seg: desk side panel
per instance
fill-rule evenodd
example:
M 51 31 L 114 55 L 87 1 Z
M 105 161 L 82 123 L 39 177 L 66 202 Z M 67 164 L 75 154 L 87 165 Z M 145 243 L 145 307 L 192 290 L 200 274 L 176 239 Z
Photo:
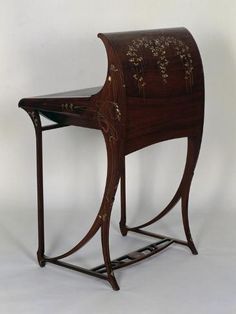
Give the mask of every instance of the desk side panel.
M 174 28 L 155 30 L 115 33 L 105 34 L 111 43 L 119 58 L 123 73 L 126 95 L 126 154 L 157 142 L 175 138 L 193 136 L 201 134 L 203 125 L 204 105 L 204 84 L 203 69 L 201 59 L 198 48 L 192 36 L 188 30 L 184 28 Z

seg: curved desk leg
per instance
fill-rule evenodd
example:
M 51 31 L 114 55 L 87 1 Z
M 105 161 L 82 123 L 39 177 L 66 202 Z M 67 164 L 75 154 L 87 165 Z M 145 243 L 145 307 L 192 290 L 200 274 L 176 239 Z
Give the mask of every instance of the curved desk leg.
M 121 218 L 120 227 L 122 235 L 126 235 L 127 231 L 131 231 L 153 237 L 163 239 L 167 236 L 152 233 L 142 229 L 156 222 L 169 213 L 177 203 L 181 200 L 181 207 L 183 224 L 187 242 L 181 240 L 175 239 L 168 237 L 167 238 L 171 239 L 176 243 L 189 247 L 191 251 L 194 255 L 198 254 L 198 253 L 192 239 L 190 230 L 188 212 L 188 208 L 189 194 L 192 180 L 200 149 L 202 136 L 201 135 L 197 136 L 188 138 L 188 145 L 186 161 L 185 167 L 182 179 L 178 188 L 174 196 L 168 205 L 155 217 L 147 222 L 142 224 L 135 227 L 126 227 L 126 215 L 125 200 L 123 200 L 125 197 L 125 179 L 121 180 L 121 191 L 124 191 L 121 195 L 121 203 L 124 205 L 121 208 Z M 125 172 L 123 172 L 124 177 Z
M 109 124 L 109 120 L 102 119 L 100 122 L 102 130 L 106 144 L 107 152 L 107 164 L 108 162 L 106 185 L 103 202 L 101 210 L 101 214 L 102 222 L 101 229 L 102 251 L 103 251 L 104 263 L 108 277 L 108 280 L 114 290 L 119 290 L 119 287 L 115 278 L 110 257 L 109 242 L 109 236 L 110 222 L 111 212 L 118 184 L 120 179 L 121 157 L 121 142 L 118 136 L 117 131 L 112 124 Z
M 188 245 L 192 253 L 192 254 L 197 255 L 198 253 L 193 241 L 192 238 L 190 230 L 189 221 L 188 208 L 189 196 L 192 179 L 194 174 L 194 170 L 196 166 L 197 161 L 200 149 L 201 141 L 201 137 L 189 137 L 188 140 L 188 147 L 187 164 L 188 168 L 187 170 L 186 181 L 183 187 L 181 199 L 182 214 L 182 218 L 184 227 L 185 234 L 187 239 Z
M 36 139 L 36 145 L 37 167 L 37 192 L 38 214 L 38 245 L 37 256 L 38 262 L 41 267 L 45 267 L 45 261 L 44 256 L 45 250 L 44 227 L 44 207 L 43 184 L 43 168 L 42 145 L 42 131 L 41 120 L 38 112 L 33 110 L 26 110 L 29 115 L 33 123 L 35 129 Z

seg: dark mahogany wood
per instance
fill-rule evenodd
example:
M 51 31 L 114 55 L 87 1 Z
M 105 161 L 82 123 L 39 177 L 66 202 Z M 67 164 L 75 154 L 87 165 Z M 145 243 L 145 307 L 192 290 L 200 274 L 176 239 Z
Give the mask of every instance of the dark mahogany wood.
M 183 28 L 166 29 L 102 34 L 98 34 L 106 48 L 108 60 L 108 68 L 106 80 L 104 86 L 76 91 L 22 99 L 19 104 L 30 116 L 35 127 L 37 150 L 38 206 L 38 250 L 37 255 L 40 266 L 44 266 L 46 261 L 106 280 L 111 284 L 114 290 L 119 289 L 114 273 L 114 270 L 140 261 L 164 249 L 173 243 L 177 243 L 189 247 L 193 254 L 198 254 L 191 236 L 189 225 L 188 208 L 189 191 L 201 144 L 204 114 L 204 82 L 202 62 L 197 46 L 192 36 L 187 29 Z M 92 128 L 102 131 L 107 148 L 108 166 L 106 184 L 102 202 L 94 221 L 87 234 L 70 250 L 58 256 L 50 257 L 45 256 L 44 237 L 43 165 L 42 158 L 42 132 L 52 129 L 71 125 Z M 142 225 L 132 227 L 126 226 L 125 155 L 162 141 L 186 137 L 188 141 L 188 148 L 185 169 L 179 186 L 175 194 L 167 206 L 156 216 Z M 112 207 L 119 181 L 121 185 L 121 212 L 120 229 L 123 237 L 130 231 L 160 239 L 159 241 L 114 260 L 110 259 L 109 242 L 110 219 Z M 104 264 L 92 269 L 87 269 L 60 261 L 82 248 L 100 229 Z M 143 230 L 166 215 L 180 200 L 186 241 L 175 239 Z M 42 115 L 53 121 L 52 125 L 42 127 L 40 117 Z

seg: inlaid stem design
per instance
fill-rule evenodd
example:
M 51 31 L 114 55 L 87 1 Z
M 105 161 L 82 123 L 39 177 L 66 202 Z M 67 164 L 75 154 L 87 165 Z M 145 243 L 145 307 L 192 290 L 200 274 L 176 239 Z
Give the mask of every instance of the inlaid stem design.
M 72 103 L 62 103 L 61 106 L 62 111 L 77 112 L 75 113 L 81 112 L 87 109 L 86 106 L 77 105 Z
M 87 111 L 87 112 L 91 112 L 97 114 L 97 119 L 99 123 L 99 125 L 101 121 L 105 121 L 105 124 L 108 125 L 109 123 L 109 117 L 106 117 L 100 107 L 101 106 L 105 103 L 109 108 L 109 115 L 111 120 L 116 120 L 120 122 L 121 120 L 121 112 L 118 103 L 117 103 L 113 101 L 105 101 L 101 102 L 97 102 L 97 104 L 96 108 L 89 108 L 85 106 L 77 105 L 76 105 L 72 103 L 62 103 L 60 108 L 64 111 L 69 112 L 81 113 Z M 31 115 L 32 118 L 35 119 L 35 123 L 37 123 L 36 117 L 32 114 Z M 105 127 L 103 124 L 103 128 Z
M 100 127 L 103 132 L 109 136 L 109 141 L 118 141 L 118 131 L 119 127 L 117 127 L 116 122 L 116 121 L 120 122 L 121 120 L 121 112 L 118 103 L 111 101 L 105 101 L 101 102 L 101 101 L 97 103 L 97 119 Z
M 40 120 L 38 112 L 37 112 L 33 110 L 27 110 L 28 113 L 35 127 L 36 128 L 40 127 Z
M 128 50 L 126 54 L 129 58 L 129 62 L 133 65 L 134 72 L 133 77 L 137 82 L 139 89 L 143 89 L 146 85 L 143 72 L 143 62 L 142 49 L 148 49 L 152 52 L 153 57 L 157 59 L 157 64 L 159 68 L 163 84 L 167 84 L 169 75 L 168 74 L 168 69 L 169 61 L 166 54 L 167 50 L 168 49 L 172 48 L 180 59 L 183 65 L 184 69 L 184 79 L 190 88 L 193 84 L 193 70 L 194 70 L 192 57 L 189 48 L 183 41 L 176 38 L 172 36 L 161 36 L 155 39 L 148 39 L 144 37 L 137 39 L 132 40 L 131 44 L 128 46 Z

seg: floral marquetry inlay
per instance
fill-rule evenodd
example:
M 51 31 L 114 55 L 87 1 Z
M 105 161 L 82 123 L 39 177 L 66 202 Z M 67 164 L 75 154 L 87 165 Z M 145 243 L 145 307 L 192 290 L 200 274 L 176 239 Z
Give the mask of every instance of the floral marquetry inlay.
M 113 104 L 115 111 L 116 120 L 121 121 L 121 112 L 119 108 L 119 105 L 117 103 L 113 102 Z
M 30 116 L 36 128 L 40 126 L 39 114 L 35 111 L 28 111 L 28 113 Z
M 61 109 L 64 111 L 75 112 L 79 111 L 80 112 L 87 110 L 85 109 L 87 108 L 80 105 L 76 105 L 72 103 L 62 103 L 61 105 Z
M 110 70 L 114 72 L 118 72 L 118 68 L 113 64 L 110 65 Z
M 133 77 L 137 82 L 139 89 L 143 89 L 146 84 L 143 74 L 143 64 L 144 58 L 142 55 L 142 50 L 146 49 L 150 50 L 154 58 L 156 58 L 163 84 L 166 84 L 168 81 L 168 69 L 169 61 L 166 53 L 168 49 L 174 49 L 175 53 L 180 59 L 182 63 L 184 70 L 184 79 L 190 88 L 193 84 L 193 70 L 194 70 L 192 57 L 189 48 L 183 41 L 176 38 L 172 36 L 161 36 L 157 38 L 150 40 L 144 37 L 137 39 L 132 40 L 131 44 L 128 46 L 128 50 L 126 54 L 129 58 L 129 62 L 133 65 Z

